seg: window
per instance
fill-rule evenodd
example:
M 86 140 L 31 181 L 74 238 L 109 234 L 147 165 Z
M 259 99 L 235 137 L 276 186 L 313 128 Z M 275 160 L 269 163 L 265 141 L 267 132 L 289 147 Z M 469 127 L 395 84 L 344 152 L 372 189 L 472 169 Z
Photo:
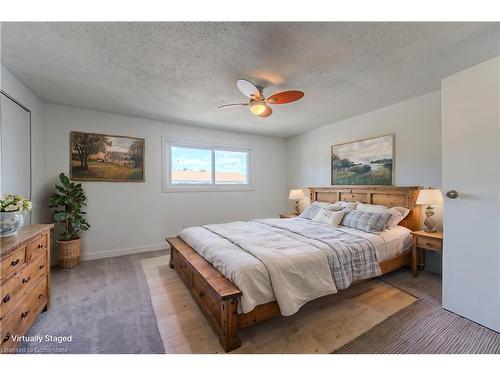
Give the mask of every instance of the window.
M 242 148 L 208 145 L 189 144 L 174 142 L 164 139 L 163 143 L 164 153 L 164 181 L 163 188 L 164 192 L 177 191 L 224 190 L 251 190 L 251 150 Z
M 215 184 L 248 185 L 248 159 L 249 151 L 231 151 L 224 149 L 215 148 Z
M 212 179 L 212 150 L 199 148 L 173 146 L 170 148 L 171 162 L 171 183 L 178 185 L 188 184 L 210 184 Z

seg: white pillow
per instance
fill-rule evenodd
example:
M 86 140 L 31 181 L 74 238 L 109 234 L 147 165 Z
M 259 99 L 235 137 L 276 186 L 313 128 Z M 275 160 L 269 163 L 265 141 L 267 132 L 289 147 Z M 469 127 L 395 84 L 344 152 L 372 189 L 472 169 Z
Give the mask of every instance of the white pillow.
M 386 229 L 391 229 L 396 227 L 409 213 L 410 209 L 403 207 L 395 207 L 389 208 L 385 206 L 381 205 L 366 204 L 359 202 L 357 202 L 356 210 L 367 212 L 381 212 L 379 213 L 388 212 L 392 215 L 386 223 Z
M 316 215 L 312 220 L 312 221 L 326 224 L 333 226 L 338 226 L 341 222 L 344 216 L 345 212 L 346 211 L 334 211 L 329 209 L 323 208 L 316 214 Z

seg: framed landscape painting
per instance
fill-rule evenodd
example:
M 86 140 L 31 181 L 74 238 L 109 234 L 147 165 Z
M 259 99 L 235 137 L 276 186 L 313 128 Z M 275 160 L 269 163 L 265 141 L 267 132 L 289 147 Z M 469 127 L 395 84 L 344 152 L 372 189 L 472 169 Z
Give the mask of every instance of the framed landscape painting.
M 394 134 L 382 136 L 331 146 L 331 185 L 392 185 L 394 181 Z
M 124 136 L 110 135 L 72 131 L 70 134 L 70 176 L 71 180 L 92 181 L 131 182 L 144 182 L 144 163 L 145 143 L 145 139 Z

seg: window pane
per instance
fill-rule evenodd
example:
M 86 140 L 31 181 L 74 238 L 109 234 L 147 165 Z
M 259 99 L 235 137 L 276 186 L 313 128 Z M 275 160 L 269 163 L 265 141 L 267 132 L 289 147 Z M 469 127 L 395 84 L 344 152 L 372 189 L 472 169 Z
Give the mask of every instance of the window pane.
M 182 147 L 177 147 L 171 146 L 171 174 L 172 184 L 211 184 L 212 165 L 211 160 L 212 150 Z
M 215 150 L 215 184 L 248 184 L 248 176 L 247 165 L 248 152 L 237 151 Z

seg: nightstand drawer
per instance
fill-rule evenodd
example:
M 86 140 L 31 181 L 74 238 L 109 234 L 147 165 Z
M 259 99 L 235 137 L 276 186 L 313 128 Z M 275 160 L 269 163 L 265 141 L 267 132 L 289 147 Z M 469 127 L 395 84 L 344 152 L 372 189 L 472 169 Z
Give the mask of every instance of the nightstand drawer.
M 435 238 L 421 236 L 417 236 L 417 247 L 436 250 L 442 250 L 442 240 Z

